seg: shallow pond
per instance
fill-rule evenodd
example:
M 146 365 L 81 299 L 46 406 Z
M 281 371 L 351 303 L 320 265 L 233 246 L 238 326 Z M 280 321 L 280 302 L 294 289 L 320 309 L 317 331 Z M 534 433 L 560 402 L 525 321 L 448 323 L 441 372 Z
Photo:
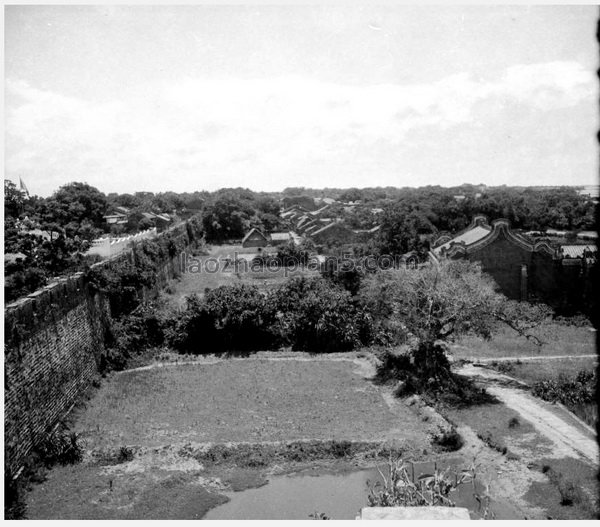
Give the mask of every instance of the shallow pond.
M 310 470 L 283 476 L 273 476 L 263 487 L 228 493 L 230 501 L 209 511 L 202 519 L 211 520 L 225 519 L 230 520 L 244 519 L 251 520 L 265 519 L 308 520 L 310 514 L 317 512 L 325 514 L 332 519 L 355 519 L 361 508 L 367 506 L 368 482 L 373 483 L 382 479 L 376 468 L 342 473 L 324 473 L 320 471 Z M 458 506 L 467 507 L 470 511 L 472 519 L 479 518 L 479 505 L 474 497 L 472 483 L 461 485 L 450 497 Z M 510 505 L 492 502 L 490 509 L 494 512 L 496 519 L 513 519 L 521 517 Z M 433 470 L 433 463 L 415 464 L 415 477 Z M 481 493 L 482 485 L 476 481 L 476 490 Z

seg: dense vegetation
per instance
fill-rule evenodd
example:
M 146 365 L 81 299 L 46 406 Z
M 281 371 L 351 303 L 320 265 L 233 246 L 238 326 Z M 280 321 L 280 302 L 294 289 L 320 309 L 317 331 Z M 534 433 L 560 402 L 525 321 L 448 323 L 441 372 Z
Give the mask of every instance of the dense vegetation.
M 279 216 L 282 198 L 304 196 L 309 203 L 314 198 L 328 197 L 340 201 L 329 206 L 328 214 L 342 220 L 352 229 L 368 229 L 381 224 L 378 234 L 353 248 L 356 255 L 403 254 L 412 250 L 423 252 L 441 231 L 455 232 L 466 227 L 475 214 L 485 214 L 491 220 L 503 217 L 509 219 L 514 228 L 537 231 L 552 228 L 575 231 L 594 229 L 596 207 L 593 201 L 578 194 L 574 188 L 525 188 L 464 185 L 452 188 L 435 187 L 409 188 L 321 189 L 289 188 L 280 193 L 262 193 L 240 188 L 226 188 L 215 192 L 173 193 L 137 192 L 133 194 L 105 194 L 84 183 L 70 183 L 60 188 L 49 198 L 28 195 L 9 181 L 5 181 L 5 253 L 22 255 L 21 259 L 10 258 L 5 265 L 5 297 L 9 302 L 44 285 L 51 277 L 83 269 L 94 260 L 84 256 L 91 241 L 104 233 L 119 234 L 136 232 L 154 225 L 143 213 L 168 213 L 176 219 L 200 213 L 207 241 L 239 240 L 253 227 L 270 232 L 289 228 Z M 102 218 L 116 207 L 129 208 L 127 223 L 108 225 Z
M 589 424 L 595 426 L 598 418 L 597 411 L 597 402 L 596 398 L 597 388 L 597 377 L 595 372 L 583 370 L 573 377 L 568 377 L 561 374 L 557 380 L 552 379 L 543 381 L 539 381 L 533 386 L 532 391 L 534 395 L 548 401 L 562 403 L 571 411 Z

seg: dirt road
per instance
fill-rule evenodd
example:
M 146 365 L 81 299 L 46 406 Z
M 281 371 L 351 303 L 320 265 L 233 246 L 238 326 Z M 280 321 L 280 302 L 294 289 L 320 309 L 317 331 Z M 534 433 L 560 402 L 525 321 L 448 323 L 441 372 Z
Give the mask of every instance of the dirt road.
M 485 384 L 488 392 L 501 400 L 504 404 L 518 412 L 521 416 L 532 424 L 538 432 L 554 443 L 554 453 L 556 457 L 573 457 L 597 466 L 599 462 L 598 446 L 595 436 L 588 427 L 582 424 L 578 427 L 575 420 L 560 416 L 563 410 L 549 403 L 535 398 L 524 390 L 517 387 L 520 383 L 508 376 L 480 367 L 468 364 L 457 369 L 457 373 L 475 378 Z

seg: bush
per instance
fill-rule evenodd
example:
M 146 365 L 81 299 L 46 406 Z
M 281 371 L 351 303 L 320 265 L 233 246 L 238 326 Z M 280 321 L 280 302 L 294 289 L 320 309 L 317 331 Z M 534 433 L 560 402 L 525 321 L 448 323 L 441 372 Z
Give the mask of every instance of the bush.
M 403 354 L 399 355 L 388 352 L 384 352 L 376 371 L 375 382 L 382 384 L 401 381 L 394 393 L 398 397 L 405 397 L 415 394 L 423 395 L 430 403 L 440 405 L 460 408 L 474 405 L 487 404 L 494 404 L 499 402 L 496 398 L 487 393 L 484 388 L 478 388 L 469 378 L 455 374 L 448 369 L 444 375 L 431 376 L 427 367 L 414 360 L 414 354 Z
M 361 328 L 369 322 L 364 313 L 354 305 L 348 292 L 321 278 L 307 279 L 303 277 L 290 280 L 271 294 L 276 314 L 275 332 L 283 343 L 291 345 L 294 350 L 318 352 L 330 352 L 350 350 L 360 344 Z
M 164 343 L 166 333 L 170 320 L 168 316 L 162 315 L 157 302 L 152 302 L 141 305 L 129 314 L 113 322 L 110 338 L 107 338 L 105 353 L 101 356 L 100 371 L 104 373 L 110 371 L 120 371 L 126 368 L 130 359 L 141 354 L 149 348 L 160 346 Z
M 275 319 L 275 312 L 271 303 L 256 287 L 242 284 L 231 286 L 224 286 L 208 291 L 203 301 L 196 296 L 189 297 L 186 310 L 174 320 L 169 332 L 168 340 L 176 349 L 190 353 L 236 351 L 245 351 L 271 349 L 275 346 L 275 338 L 271 330 Z M 206 347 L 200 350 L 200 345 Z
M 535 383 L 532 389 L 532 394 L 549 402 L 560 402 L 574 411 L 577 407 L 595 402 L 596 388 L 597 380 L 595 372 L 591 371 L 582 370 L 574 377 L 570 378 L 561 374 L 557 380 L 552 379 Z
M 34 449 L 39 461 L 44 464 L 47 469 L 57 464 L 65 465 L 79 463 L 82 459 L 84 453 L 79 441 L 79 435 L 73 432 L 69 432 L 62 427 L 47 436 L 45 440 Z
M 433 437 L 433 444 L 443 451 L 447 452 L 451 452 L 456 451 L 461 449 L 464 443 L 464 442 L 461 436 L 458 432 L 454 426 L 450 429 Z

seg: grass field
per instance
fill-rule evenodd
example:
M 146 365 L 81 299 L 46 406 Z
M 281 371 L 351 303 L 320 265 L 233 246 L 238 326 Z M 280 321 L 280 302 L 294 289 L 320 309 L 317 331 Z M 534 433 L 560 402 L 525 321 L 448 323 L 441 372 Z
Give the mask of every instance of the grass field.
M 153 446 L 182 442 L 272 441 L 302 439 L 345 439 L 360 440 L 381 439 L 393 429 L 400 429 L 403 437 L 410 441 L 426 442 L 426 432 L 421 422 L 409 409 L 401 406 L 392 414 L 378 388 L 355 372 L 356 365 L 349 361 L 320 361 L 232 359 L 214 364 L 191 365 L 127 372 L 112 376 L 101 388 L 78 420 L 76 430 L 82 433 L 89 447 L 130 445 Z
M 575 377 L 581 370 L 593 371 L 596 367 L 597 359 L 592 357 L 582 357 L 578 358 L 538 360 L 529 362 L 525 361 L 517 361 L 491 362 L 486 364 L 497 370 L 531 385 L 539 381 L 554 379 L 558 379 L 561 375 L 568 377 Z
M 531 341 L 519 336 L 511 329 L 504 326 L 499 328 L 498 333 L 489 341 L 479 338 L 470 336 L 461 338 L 451 350 L 456 359 L 535 356 L 576 355 L 596 354 L 596 333 L 590 328 L 569 326 L 556 323 L 548 323 L 536 329 L 535 334 L 545 343 L 540 348 Z

